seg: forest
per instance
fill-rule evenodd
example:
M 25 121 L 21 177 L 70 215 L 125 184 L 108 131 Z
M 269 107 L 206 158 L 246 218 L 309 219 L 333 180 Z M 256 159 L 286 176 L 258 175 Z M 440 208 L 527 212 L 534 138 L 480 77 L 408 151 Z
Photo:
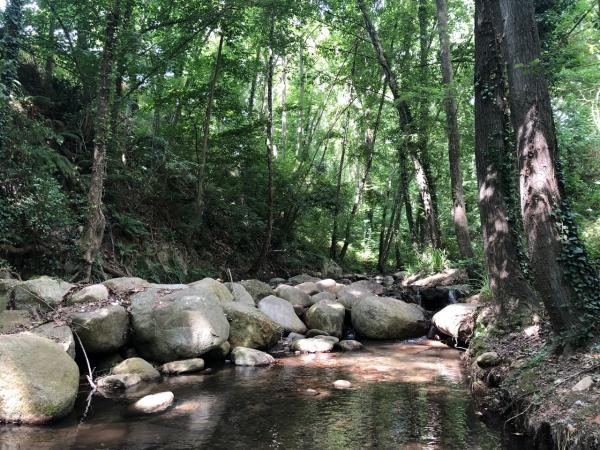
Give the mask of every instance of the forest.
M 470 352 L 513 331 L 540 324 L 556 358 L 588 356 L 597 374 L 600 322 L 600 0 L 145 0 L 0 0 L 0 271 L 4 278 L 28 279 L 46 275 L 85 285 L 114 278 L 138 277 L 152 283 L 188 284 L 207 277 L 224 281 L 285 279 L 302 273 L 351 281 L 392 275 L 395 281 L 460 270 L 469 291 L 493 306 L 494 333 L 473 333 Z M 600 406 L 594 402 L 595 423 L 600 423 Z

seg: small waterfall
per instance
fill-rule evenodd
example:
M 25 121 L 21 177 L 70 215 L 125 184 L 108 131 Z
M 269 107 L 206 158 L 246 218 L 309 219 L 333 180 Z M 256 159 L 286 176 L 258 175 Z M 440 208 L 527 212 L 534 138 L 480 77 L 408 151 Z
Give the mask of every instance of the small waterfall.
M 448 294 L 448 302 L 449 304 L 453 304 L 457 302 L 457 293 L 455 289 L 449 289 Z

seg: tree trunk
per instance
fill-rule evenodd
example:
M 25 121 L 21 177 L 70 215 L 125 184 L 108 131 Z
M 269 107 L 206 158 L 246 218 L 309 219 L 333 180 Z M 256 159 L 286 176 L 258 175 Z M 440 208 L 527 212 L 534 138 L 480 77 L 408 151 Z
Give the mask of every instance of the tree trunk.
M 376 135 L 380 124 L 387 86 L 384 82 L 374 127 L 370 130 L 368 123 L 368 114 L 366 120 L 367 122 L 364 142 L 366 158 L 364 174 L 357 187 L 355 198 L 351 212 L 346 224 L 344 237 L 344 242 L 339 255 L 340 262 L 345 258 L 351 239 L 351 228 L 355 217 L 358 212 L 364 191 L 366 187 L 370 174 L 372 166 Z
M 578 327 L 577 313 L 574 304 L 574 292 L 566 277 L 565 268 L 561 261 L 563 246 L 559 232 L 561 224 L 557 214 L 563 208 L 564 196 L 563 189 L 557 173 L 558 151 L 547 82 L 540 64 L 540 46 L 533 6 L 530 0 L 499 0 L 504 30 L 504 42 L 506 49 L 510 95 L 511 118 L 516 135 L 520 178 L 520 197 L 524 228 L 528 241 L 528 253 L 535 278 L 535 285 L 548 311 L 553 329 L 558 333 Z
M 286 60 L 284 57 L 282 62 L 283 70 L 281 76 L 281 140 L 281 150 L 282 158 L 285 159 L 287 152 L 287 112 L 286 108 L 287 94 L 287 67 Z
M 87 223 L 80 241 L 83 261 L 83 276 L 85 281 L 89 281 L 91 277 L 92 267 L 99 257 L 105 229 L 105 217 L 102 210 L 104 181 L 106 169 L 106 154 L 110 131 L 110 120 L 109 103 L 113 84 L 111 78 L 114 60 L 115 34 L 119 21 L 121 0 L 114 0 L 113 7 L 108 16 L 105 31 L 105 41 L 100 68 L 99 88 L 97 102 L 96 125 L 92 173 L 88 195 L 88 202 L 89 210 Z
M 305 103 L 305 85 L 304 62 L 304 43 L 302 43 L 300 47 L 299 64 L 299 113 L 297 131 L 296 152 L 296 156 L 300 155 L 303 161 L 305 160 L 307 155 L 307 151 L 304 147 L 305 113 L 304 115 Z
M 267 125 L 266 133 L 267 137 L 266 141 L 268 181 L 267 194 L 267 216 L 265 234 L 262 246 L 258 256 L 249 272 L 251 273 L 257 273 L 264 267 L 271 244 L 274 214 L 273 213 L 273 198 L 274 194 L 273 183 L 273 90 L 274 52 L 273 48 L 274 42 L 274 18 L 271 18 L 269 37 L 267 72 Z
M 451 61 L 451 56 L 448 26 L 448 9 L 446 0 L 436 0 L 440 46 L 440 57 L 442 73 L 442 78 L 447 90 L 445 102 L 446 116 L 446 124 L 448 140 L 448 151 L 453 208 L 453 218 L 460 256 L 466 259 L 474 258 L 471 242 L 465 203 L 462 176 L 460 165 L 460 140 L 458 128 L 458 114 Z
M 406 101 L 402 98 L 396 76 L 392 70 L 379 39 L 377 32 L 370 19 L 364 0 L 357 0 L 358 5 L 364 18 L 365 26 L 368 32 L 377 58 L 382 68 L 394 100 L 394 105 L 398 111 L 400 128 L 405 135 L 409 136 L 415 133 L 415 126 L 410 109 Z M 417 182 L 424 207 L 424 211 L 431 229 L 432 244 L 436 247 L 440 247 L 439 235 L 437 223 L 432 195 L 427 176 L 423 165 L 417 156 L 417 148 L 416 143 L 412 141 L 410 137 L 407 136 L 406 147 L 415 167 Z
M 483 237 L 483 244 L 489 283 L 494 299 L 505 319 L 515 319 L 528 307 L 535 307 L 536 297 L 522 273 L 517 252 L 518 244 L 515 234 L 511 229 L 508 206 L 504 199 L 509 193 L 510 171 L 505 168 L 510 165 L 506 118 L 504 104 L 505 93 L 500 51 L 498 47 L 493 23 L 492 0 L 475 0 L 475 145 L 476 163 L 479 192 L 479 207 Z
M 255 73 L 252 80 L 249 97 L 248 102 L 248 116 L 251 117 L 253 113 L 257 83 L 258 83 L 258 77 L 260 72 L 259 68 L 260 60 L 260 48 L 257 48 L 255 58 L 254 64 L 255 68 Z
M 195 201 L 196 218 L 198 227 L 201 225 L 205 205 L 204 196 L 204 191 L 206 172 L 206 160 L 209 148 L 210 124 L 212 117 L 215 90 L 217 81 L 219 74 L 221 63 L 222 50 L 224 41 L 224 32 L 222 31 L 220 35 L 213 72 L 210 82 L 205 115 L 203 125 L 203 132 L 202 144 L 199 161 L 199 166 L 197 176 L 197 183 Z

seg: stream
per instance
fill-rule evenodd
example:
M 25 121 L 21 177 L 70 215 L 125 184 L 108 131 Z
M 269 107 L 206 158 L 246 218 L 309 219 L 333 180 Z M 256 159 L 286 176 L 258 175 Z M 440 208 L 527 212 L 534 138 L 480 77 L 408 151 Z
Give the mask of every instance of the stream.
M 480 419 L 466 384 L 459 352 L 435 341 L 419 339 L 403 342 L 365 342 L 366 352 L 310 354 L 281 358 L 274 367 L 236 367 L 226 364 L 192 375 L 169 378 L 160 383 L 146 385 L 115 398 L 94 397 L 83 420 L 87 394 L 84 385 L 73 414 L 57 423 L 44 427 L 0 426 L 0 449 L 199 449 L 444 449 L 519 449 L 528 447 L 500 429 L 489 428 Z M 155 416 L 133 416 L 128 413 L 128 404 L 141 396 L 168 390 L 174 393 L 176 402 L 168 411 Z M 336 389 L 332 383 L 339 378 L 353 383 L 350 389 Z M 319 395 L 308 395 L 307 388 L 317 390 Z

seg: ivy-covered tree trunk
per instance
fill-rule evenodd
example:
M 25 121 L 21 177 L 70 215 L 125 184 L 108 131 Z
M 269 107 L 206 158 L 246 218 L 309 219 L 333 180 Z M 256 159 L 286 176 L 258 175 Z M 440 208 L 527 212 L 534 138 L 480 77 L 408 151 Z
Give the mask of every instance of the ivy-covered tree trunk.
M 558 171 L 559 159 L 548 86 L 540 60 L 541 54 L 533 4 L 530 0 L 499 0 L 504 28 L 503 32 L 506 49 L 512 123 L 516 134 L 519 167 L 521 208 L 524 227 L 528 243 L 528 252 L 535 279 L 535 285 L 548 311 L 553 328 L 557 332 L 569 331 L 579 326 L 580 311 L 576 303 L 577 293 L 569 279 L 567 258 L 578 255 L 568 255 L 568 246 L 562 220 L 565 204 L 564 192 Z
M 14 91 L 17 85 L 17 79 L 18 57 L 21 46 L 21 42 L 23 30 L 23 12 L 24 0 L 10 0 L 6 5 L 3 15 L 3 25 L 0 43 L 1 68 L 0 77 L 0 88 L 3 92 L 0 91 L 0 95 L 11 95 Z
M 266 136 L 267 172 L 268 180 L 266 208 L 267 206 L 267 215 L 265 229 L 265 234 L 260 251 L 254 263 L 249 272 L 256 273 L 264 267 L 271 244 L 273 229 L 274 214 L 273 209 L 273 198 L 274 194 L 273 179 L 273 155 L 274 151 L 273 132 L 273 86 L 274 64 L 274 31 L 275 19 L 271 18 L 269 37 L 269 41 L 266 85 L 267 83 L 267 115 Z
M 436 0 L 439 38 L 440 42 L 440 58 L 442 73 L 442 78 L 447 90 L 445 99 L 446 123 L 448 142 L 448 152 L 451 188 L 453 204 L 453 220 L 459 251 L 462 257 L 470 259 L 474 257 L 472 248 L 465 202 L 462 175 L 460 164 L 460 137 L 458 127 L 458 110 L 455 92 L 448 28 L 448 9 L 446 0 Z
M 88 216 L 87 223 L 80 241 L 83 263 L 83 279 L 88 282 L 91 278 L 92 266 L 97 262 L 102 244 L 106 222 L 103 210 L 103 197 L 107 147 L 110 137 L 110 116 L 109 105 L 111 94 L 111 88 L 115 86 L 112 81 L 116 32 L 120 16 L 121 0 L 115 0 L 112 9 L 108 14 L 105 32 L 105 40 L 100 67 L 99 86 L 97 100 L 96 123 L 92 171 L 88 196 Z
M 536 305 L 536 296 L 521 271 L 517 252 L 518 244 L 514 226 L 515 220 L 510 221 L 508 217 L 515 212 L 510 210 L 504 198 L 511 193 L 509 186 L 512 169 L 509 156 L 510 148 L 508 139 L 504 100 L 505 96 L 504 79 L 500 51 L 497 42 L 493 21 L 493 0 L 475 0 L 475 147 L 476 163 L 479 192 L 479 207 L 487 272 L 490 287 L 494 299 L 505 319 L 519 321 L 526 318 L 518 316 Z

